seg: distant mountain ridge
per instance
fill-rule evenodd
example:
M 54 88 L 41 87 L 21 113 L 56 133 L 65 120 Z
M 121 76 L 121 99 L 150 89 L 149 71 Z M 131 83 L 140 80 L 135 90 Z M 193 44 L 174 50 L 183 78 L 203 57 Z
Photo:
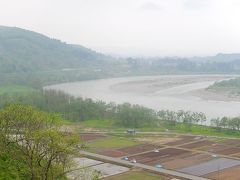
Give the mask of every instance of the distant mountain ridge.
M 171 74 L 190 73 L 240 73 L 240 53 L 232 54 L 228 54 L 220 53 L 215 56 L 197 57 L 184 58 L 176 57 L 160 57 L 138 58 L 114 58 L 94 51 L 79 45 L 68 44 L 59 40 L 53 39 L 39 33 L 15 27 L 0 26 L 0 73 L 21 73 L 36 72 L 67 71 L 76 69 L 81 73 L 77 77 L 93 77 L 107 77 L 131 75 Z M 75 80 L 77 78 L 71 78 Z
M 60 41 L 61 40 L 52 39 L 44 35 L 35 32 L 14 27 L 10 27 L 0 26 L 0 73 L 22 72 L 43 71 L 71 68 L 79 68 L 90 67 L 92 68 L 100 66 L 100 64 L 111 59 L 112 58 L 79 45 L 74 45 L 65 43 Z
M 214 56 L 198 57 L 194 57 L 188 58 L 189 60 L 194 61 L 200 61 L 207 62 L 205 61 L 214 62 L 227 62 L 240 61 L 240 53 L 228 53 L 230 54 L 224 53 L 218 53 L 218 54 Z

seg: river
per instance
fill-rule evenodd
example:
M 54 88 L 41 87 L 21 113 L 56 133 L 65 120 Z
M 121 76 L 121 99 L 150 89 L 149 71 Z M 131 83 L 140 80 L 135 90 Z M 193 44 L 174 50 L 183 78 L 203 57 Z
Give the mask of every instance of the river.
M 206 113 L 208 119 L 213 118 L 227 116 L 231 117 L 240 115 L 240 102 L 234 101 L 215 100 L 210 98 L 203 98 L 196 93 L 200 90 L 203 90 L 214 83 L 214 82 L 233 78 L 233 76 L 227 75 L 162 75 L 160 76 L 151 76 L 129 77 L 84 81 L 69 83 L 59 84 L 43 87 L 46 89 L 52 89 L 62 91 L 77 97 L 80 96 L 84 98 L 91 98 L 95 100 L 100 100 L 108 102 L 122 103 L 127 102 L 142 105 L 157 110 L 165 109 L 174 110 L 187 110 Z M 209 126 L 210 121 L 206 122 Z

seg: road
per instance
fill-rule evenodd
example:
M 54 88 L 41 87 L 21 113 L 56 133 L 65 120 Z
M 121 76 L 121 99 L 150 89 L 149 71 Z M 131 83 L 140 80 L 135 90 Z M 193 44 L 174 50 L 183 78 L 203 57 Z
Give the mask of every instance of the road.
M 131 163 L 131 162 L 119 159 L 97 154 L 84 151 L 80 151 L 80 154 L 87 157 L 99 160 L 106 161 L 118 164 L 129 167 L 135 167 L 140 168 L 154 172 L 170 175 L 180 178 L 182 178 L 190 180 L 208 180 L 208 179 L 196 176 L 183 173 L 175 171 L 169 170 L 162 168 L 158 169 L 152 166 L 142 164 L 138 163 Z

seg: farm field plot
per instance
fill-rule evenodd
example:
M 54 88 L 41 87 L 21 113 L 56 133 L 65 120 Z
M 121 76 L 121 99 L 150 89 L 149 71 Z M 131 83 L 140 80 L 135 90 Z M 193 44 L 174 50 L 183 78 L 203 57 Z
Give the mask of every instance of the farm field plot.
M 220 143 L 222 144 L 236 147 L 240 147 L 240 139 L 227 139 L 225 140 L 224 140 Z
M 174 146 L 183 145 L 183 144 L 192 142 L 201 140 L 202 138 L 203 140 L 203 137 L 197 136 L 189 136 L 181 135 L 183 136 L 179 136 L 175 141 L 168 142 L 163 145 Z
M 92 141 L 87 142 L 87 146 L 90 152 L 93 152 L 98 154 L 105 155 L 111 157 L 119 157 L 127 155 L 127 153 L 119 150 L 118 149 L 122 148 L 126 148 L 130 146 L 135 146 L 140 144 L 140 143 L 131 138 L 122 137 L 108 136 L 107 137 L 100 139 Z
M 114 149 L 126 147 L 140 144 L 140 143 L 131 138 L 122 137 L 108 136 L 108 137 L 91 142 L 90 141 L 87 145 L 91 148 L 97 148 L 110 149 Z
M 201 147 L 207 146 L 215 144 L 216 143 L 208 140 L 203 140 L 201 141 L 194 142 L 184 145 L 178 147 L 189 149 L 197 149 Z
M 207 162 L 192 166 L 178 170 L 178 171 L 198 176 L 201 176 L 222 170 L 228 168 L 229 168 L 240 165 L 240 161 L 236 160 L 229 159 L 225 158 L 221 158 L 213 160 Z
M 221 151 L 227 149 L 228 147 L 228 146 L 221 144 L 213 144 L 211 145 L 198 148 L 199 149 L 203 151 L 211 152 L 212 153 L 216 153 L 217 151 Z
M 191 166 L 205 162 L 206 162 L 212 159 L 213 158 L 209 155 L 205 154 L 194 153 L 190 155 L 189 155 L 186 157 L 176 158 L 173 160 L 162 163 L 162 166 L 168 169 L 173 169 L 175 170 Z
M 148 136 L 150 135 L 146 136 L 148 135 L 145 136 L 137 137 L 135 139 L 140 142 L 146 144 L 162 145 L 164 145 L 168 143 L 174 142 L 178 140 L 179 140 L 181 139 L 177 137 L 179 136 L 173 135 L 169 134 L 171 135 L 154 135 Z
M 120 148 L 116 149 L 116 148 L 111 149 L 107 148 L 98 148 L 96 151 L 97 154 L 106 155 L 106 156 L 115 157 L 120 157 L 128 155 L 132 155 L 140 153 L 143 153 L 147 151 L 155 151 L 153 150 L 162 148 L 161 146 L 157 146 L 149 144 L 140 144 L 138 145 L 130 146 L 122 148 Z
M 212 179 L 216 178 L 216 172 L 219 170 L 222 174 L 222 178 L 228 177 L 228 174 L 235 173 L 240 169 L 240 160 L 231 159 L 231 156 L 238 157 L 240 158 L 240 147 L 237 146 L 238 139 L 227 139 L 201 136 L 181 135 L 173 135 L 169 136 L 165 135 L 147 135 L 149 136 L 141 135 L 132 136 L 120 135 L 114 135 L 110 134 L 98 139 L 87 141 L 87 146 L 90 146 L 90 151 L 99 154 L 120 159 L 120 158 L 127 155 L 130 161 L 134 159 L 138 163 L 139 163 L 151 166 L 155 166 L 159 164 L 164 168 L 198 176 L 206 177 Z M 109 170 L 112 166 L 105 163 L 94 165 L 90 168 L 101 171 L 104 178 L 109 179 L 139 179 L 139 177 L 135 172 L 128 171 L 121 173 L 121 171 L 116 170 L 116 174 L 115 174 Z M 158 175 L 153 174 L 149 179 L 154 178 L 161 179 Z M 219 158 L 213 157 L 212 154 L 220 155 Z M 168 179 L 168 177 L 161 177 L 163 179 Z M 236 142 L 236 146 L 232 145 Z M 226 157 L 221 157 L 222 154 Z M 232 176 L 233 180 L 236 178 Z
M 80 136 L 81 140 L 86 141 L 91 141 L 105 138 L 106 136 L 102 134 L 98 134 L 88 133 L 84 133 L 80 134 Z
M 240 158 L 240 153 L 239 154 L 235 154 L 231 156 L 233 157 Z
M 96 150 L 96 153 L 99 154 L 111 157 L 120 157 L 125 156 L 128 154 L 126 153 L 118 150 L 112 149 L 99 149 L 101 150 Z
M 225 149 L 217 151 L 216 152 L 217 154 L 226 155 L 230 155 L 240 153 L 240 148 L 234 147 L 230 147 Z
M 119 148 L 118 150 L 127 154 L 135 154 L 142 153 L 148 151 L 155 150 L 153 149 L 158 149 L 162 148 L 162 146 L 158 146 L 150 144 L 138 144 L 140 145 L 126 147 L 124 148 Z
M 222 144 L 211 144 L 213 145 L 203 146 L 199 148 L 198 149 L 209 152 L 216 154 L 231 156 L 232 154 L 234 157 L 238 157 L 239 156 L 235 156 L 235 154 L 239 154 L 240 152 L 240 148 L 238 147 L 229 146 Z
M 186 150 L 171 148 L 166 148 L 164 149 L 160 149 L 159 152 L 149 152 L 141 154 L 142 155 L 131 156 L 130 159 L 136 159 L 137 162 L 149 165 L 154 165 L 175 159 L 176 158 L 187 156 L 192 153 Z
M 205 175 L 205 177 L 211 179 L 215 180 L 219 179 L 226 180 L 239 180 L 239 178 L 240 166 L 236 166 L 236 167 L 229 168 L 219 171 Z
M 99 172 L 101 172 L 101 177 L 106 177 L 122 173 L 129 171 L 129 168 L 125 167 L 112 164 L 108 163 L 103 163 L 105 164 L 101 164 L 94 166 L 91 167 L 91 168 Z
M 106 180 L 169 180 L 173 178 L 171 178 L 160 175 L 148 172 L 142 171 L 131 171 L 117 175 L 113 176 L 111 176 L 103 179 Z

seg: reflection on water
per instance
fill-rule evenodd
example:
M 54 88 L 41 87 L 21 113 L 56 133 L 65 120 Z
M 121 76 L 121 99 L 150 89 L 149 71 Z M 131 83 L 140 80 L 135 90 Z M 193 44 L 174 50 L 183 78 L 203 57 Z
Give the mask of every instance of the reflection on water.
M 128 102 L 134 104 L 139 104 L 157 110 L 163 109 L 176 110 L 187 110 L 200 112 L 204 112 L 208 118 L 228 116 L 236 116 L 240 115 L 240 102 L 222 101 L 210 100 L 202 99 L 190 92 L 202 89 L 204 89 L 211 85 L 216 81 L 231 78 L 231 76 L 215 75 L 183 75 L 179 76 L 158 76 L 136 77 L 120 78 L 97 80 L 68 83 L 49 86 L 45 87 L 47 89 L 61 90 L 75 96 L 79 96 L 87 98 L 91 98 L 97 100 L 102 100 L 108 102 L 114 102 L 119 103 Z

